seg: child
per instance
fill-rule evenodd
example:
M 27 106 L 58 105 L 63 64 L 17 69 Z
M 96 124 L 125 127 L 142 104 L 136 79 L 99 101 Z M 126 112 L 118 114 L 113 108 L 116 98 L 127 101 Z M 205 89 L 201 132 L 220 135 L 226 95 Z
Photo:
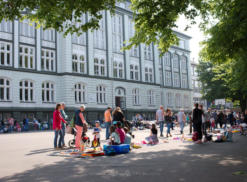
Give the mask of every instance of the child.
M 115 126 L 111 126 L 110 129 L 110 135 L 111 133 L 110 138 L 110 143 L 108 144 L 113 145 L 118 145 L 122 142 L 120 142 L 120 138 L 118 134 L 117 134 L 115 130 L 116 130 Z
M 121 127 L 121 122 L 118 122 L 117 124 L 116 131 L 118 134 L 119 135 L 121 144 L 123 144 L 125 140 L 125 133 L 123 129 Z
M 100 146 L 100 132 L 101 130 L 99 121 L 96 121 L 93 133 L 94 137 L 94 140 L 92 142 L 92 147 L 96 147 Z
M 157 136 L 158 130 L 157 132 L 156 125 L 154 124 L 152 124 L 151 132 L 150 136 L 145 139 L 148 141 L 148 144 L 154 145 L 158 143 L 159 141 Z
M 125 136 L 124 144 L 131 144 L 131 135 L 129 134 L 129 130 L 126 126 L 125 128 L 124 126 Z
M 211 130 L 212 132 L 215 128 L 215 122 L 214 118 L 212 118 L 210 120 L 211 126 Z

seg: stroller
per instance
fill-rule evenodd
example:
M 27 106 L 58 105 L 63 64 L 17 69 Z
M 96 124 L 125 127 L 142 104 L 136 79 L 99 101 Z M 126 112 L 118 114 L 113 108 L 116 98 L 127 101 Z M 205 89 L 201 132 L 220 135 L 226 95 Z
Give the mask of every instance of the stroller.
M 83 128 L 81 140 L 83 141 L 86 147 L 89 147 L 90 145 L 90 138 L 86 135 L 87 129 L 87 125 L 85 124 L 83 124 Z M 67 133 L 74 135 L 74 139 L 69 140 L 68 145 L 70 148 L 74 148 L 75 146 L 75 139 L 77 132 L 76 128 L 73 127 L 73 128 L 68 129 L 68 132 Z M 67 126 L 70 127 L 72 126 Z

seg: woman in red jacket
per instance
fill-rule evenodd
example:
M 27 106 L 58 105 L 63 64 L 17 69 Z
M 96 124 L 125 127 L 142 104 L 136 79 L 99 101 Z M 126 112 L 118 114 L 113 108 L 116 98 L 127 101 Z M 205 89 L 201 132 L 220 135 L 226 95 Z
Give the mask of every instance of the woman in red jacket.
M 67 124 L 67 123 L 63 118 L 61 115 L 60 111 L 61 109 L 61 104 L 57 104 L 56 107 L 55 111 L 53 113 L 53 130 L 55 130 L 54 146 L 55 149 L 63 148 L 62 147 L 61 145 L 62 141 L 62 129 L 61 131 L 62 126 L 61 122 L 63 122 Z M 58 148 L 57 148 L 57 144 L 58 134 L 59 136 Z

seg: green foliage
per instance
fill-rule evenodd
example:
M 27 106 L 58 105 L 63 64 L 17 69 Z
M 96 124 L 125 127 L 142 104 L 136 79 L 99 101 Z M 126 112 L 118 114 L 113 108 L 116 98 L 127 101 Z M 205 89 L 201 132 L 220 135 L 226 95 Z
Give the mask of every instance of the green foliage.
M 66 36 L 66 34 L 75 32 L 79 34 L 86 31 L 90 29 L 97 29 L 99 26 L 99 21 L 103 16 L 99 13 L 103 10 L 110 10 L 113 14 L 116 0 L 48 0 L 8 0 L 6 1 L 0 1 L 0 22 L 3 19 L 12 20 L 17 19 L 21 19 L 21 20 L 26 18 L 32 21 L 37 23 L 38 25 L 42 25 L 45 29 L 52 28 L 60 32 L 64 32 Z M 80 25 L 77 24 L 82 22 L 81 16 L 87 13 L 91 16 L 90 21 Z

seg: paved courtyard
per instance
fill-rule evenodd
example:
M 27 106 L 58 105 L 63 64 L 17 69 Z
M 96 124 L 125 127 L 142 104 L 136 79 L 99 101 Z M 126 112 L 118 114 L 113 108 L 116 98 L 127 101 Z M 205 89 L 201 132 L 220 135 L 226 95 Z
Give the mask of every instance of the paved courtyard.
M 145 146 L 140 149 L 134 149 L 129 154 L 110 157 L 84 158 L 77 158 L 54 156 L 53 144 L 53 132 L 32 132 L 28 133 L 0 135 L 0 181 L 59 181 L 83 181 L 87 182 L 108 181 L 158 181 L 177 182 L 181 181 L 192 182 L 236 182 L 247 181 L 247 173 L 236 175 L 232 174 L 239 171 L 247 172 L 247 152 L 246 137 L 235 134 L 233 143 L 210 143 L 199 145 L 194 144 L 191 142 L 183 142 L 179 140 L 168 139 L 168 143 L 164 143 L 165 138 L 161 139 L 161 144 L 154 146 Z M 149 130 L 135 131 L 135 141 L 139 142 L 149 135 Z M 179 131 L 177 130 L 172 132 L 174 137 L 179 137 Z M 66 135 L 67 142 L 73 135 Z M 102 131 L 102 139 L 104 134 Z

